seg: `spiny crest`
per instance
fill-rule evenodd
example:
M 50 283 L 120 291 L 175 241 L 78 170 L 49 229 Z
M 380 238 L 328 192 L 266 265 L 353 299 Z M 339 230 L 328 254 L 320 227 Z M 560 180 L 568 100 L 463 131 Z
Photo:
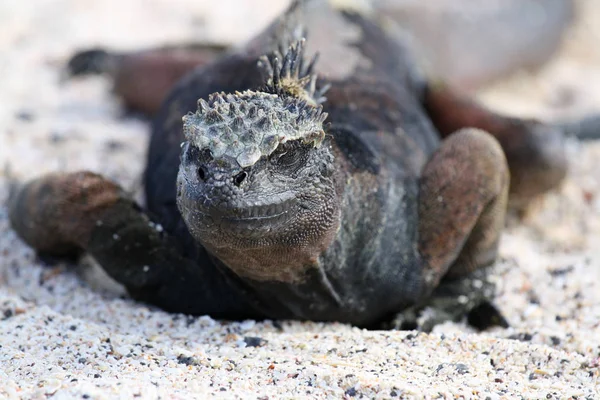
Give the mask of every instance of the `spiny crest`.
M 322 106 L 312 104 L 303 99 L 275 94 L 248 90 L 232 94 L 218 93 L 211 94 L 207 100 L 202 99 L 198 100 L 198 110 L 183 117 L 183 129 L 186 140 L 200 148 L 210 150 L 214 158 L 228 156 L 234 158 L 242 168 L 250 166 L 262 157 L 270 155 L 279 144 L 292 140 L 301 140 L 305 143 L 312 143 L 315 147 L 320 145 L 324 137 L 323 123 L 328 114 L 322 112 Z
M 317 76 L 313 73 L 316 62 L 318 58 L 318 53 L 307 64 L 304 57 L 305 39 L 303 38 L 294 42 L 287 48 L 284 57 L 281 51 L 275 51 L 269 56 L 262 56 L 259 60 L 259 65 L 265 70 L 267 77 L 267 81 L 263 90 L 268 93 L 277 94 L 283 96 L 289 96 L 304 100 L 309 104 L 316 105 L 322 103 L 327 99 L 323 96 L 329 87 L 328 85 L 318 89 L 316 87 Z

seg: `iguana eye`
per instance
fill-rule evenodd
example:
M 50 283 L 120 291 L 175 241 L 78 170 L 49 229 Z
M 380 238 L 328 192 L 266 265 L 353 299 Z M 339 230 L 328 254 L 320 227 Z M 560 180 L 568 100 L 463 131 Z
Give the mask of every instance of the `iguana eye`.
M 239 187 L 247 177 L 248 175 L 249 174 L 245 171 L 241 171 L 241 172 L 237 174 L 234 178 L 234 184 Z
M 206 177 L 206 172 L 204 167 L 203 166 L 199 166 L 197 169 L 197 175 L 200 180 L 204 181 Z
M 301 161 L 303 152 L 302 151 L 302 147 L 295 142 L 288 142 L 279 146 L 279 148 L 273 153 L 271 157 L 271 161 L 279 166 L 290 168 L 295 166 Z
M 288 168 L 292 167 L 296 165 L 300 162 L 301 158 L 301 151 L 298 149 L 292 149 L 283 153 L 278 157 L 277 162 L 278 165 Z

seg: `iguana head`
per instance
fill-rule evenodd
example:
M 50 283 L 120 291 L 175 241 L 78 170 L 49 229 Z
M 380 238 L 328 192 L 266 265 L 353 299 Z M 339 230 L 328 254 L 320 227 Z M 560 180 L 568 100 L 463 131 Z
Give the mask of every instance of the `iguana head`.
M 238 274 L 260 280 L 290 280 L 296 272 L 287 269 L 315 263 L 319 253 L 326 248 L 337 226 L 339 207 L 333 151 L 323 125 L 328 114 L 322 113 L 321 93 L 315 90 L 315 78 L 308 67 L 303 66 L 302 55 L 303 41 L 290 47 L 281 64 L 277 55 L 261 60 L 268 76 L 265 87 L 260 91 L 212 94 L 207 100 L 199 99 L 197 112 L 184 117 L 183 124 L 185 136 L 178 179 L 178 206 L 192 235 L 210 251 Z

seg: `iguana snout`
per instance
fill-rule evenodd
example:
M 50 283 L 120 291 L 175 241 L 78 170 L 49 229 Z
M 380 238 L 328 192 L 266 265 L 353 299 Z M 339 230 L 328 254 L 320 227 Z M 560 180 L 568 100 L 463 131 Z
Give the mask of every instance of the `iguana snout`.
M 272 160 L 261 160 L 253 166 L 243 168 L 231 157 L 226 155 L 216 158 L 208 151 L 202 151 L 188 143 L 184 145 L 178 181 L 178 199 L 181 209 L 188 213 L 192 212 L 200 214 L 203 222 L 214 226 L 215 230 L 230 230 L 248 236 L 270 232 L 274 228 L 273 223 L 280 224 L 293 218 L 297 211 L 302 209 L 301 200 L 297 198 L 298 191 L 287 187 L 283 183 L 284 179 L 278 179 L 271 169 Z

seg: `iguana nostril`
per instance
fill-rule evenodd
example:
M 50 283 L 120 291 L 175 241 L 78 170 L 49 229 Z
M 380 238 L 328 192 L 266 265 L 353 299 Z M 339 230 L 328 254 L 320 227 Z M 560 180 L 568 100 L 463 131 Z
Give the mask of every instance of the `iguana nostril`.
M 203 166 L 199 166 L 197 170 L 197 175 L 200 180 L 204 181 L 206 178 L 206 172 Z
M 244 181 L 248 174 L 244 171 L 242 171 L 234 177 L 234 184 L 237 186 L 242 185 L 240 184 Z

